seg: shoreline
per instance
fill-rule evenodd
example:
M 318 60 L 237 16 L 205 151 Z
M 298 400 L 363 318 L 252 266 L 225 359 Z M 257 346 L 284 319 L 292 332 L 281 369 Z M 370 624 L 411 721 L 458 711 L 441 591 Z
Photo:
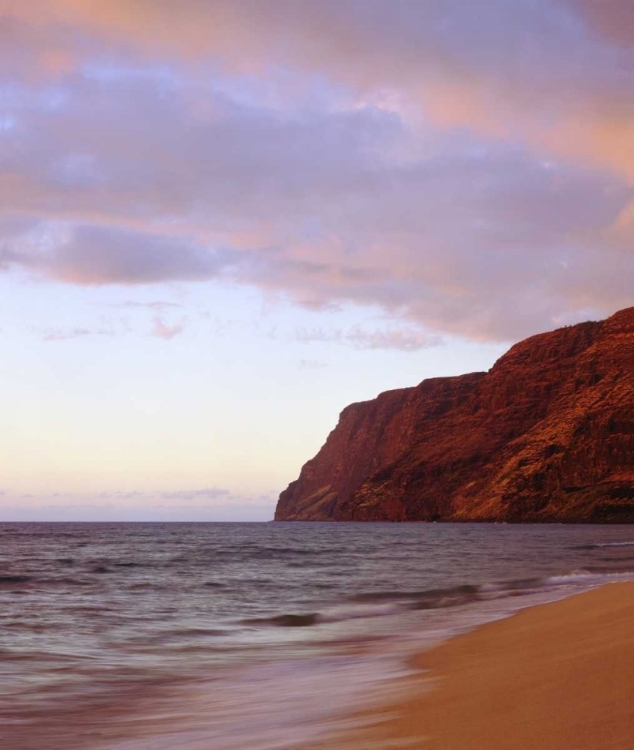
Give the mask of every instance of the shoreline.
M 508 618 L 484 624 L 471 632 L 460 635 L 414 657 L 414 665 L 421 672 L 404 698 L 383 708 L 378 716 L 367 711 L 352 717 L 361 728 L 342 733 L 324 743 L 303 745 L 301 750 L 398 750 L 571 750 L 632 750 L 634 742 L 634 582 L 613 583 L 557 601 L 523 609 Z

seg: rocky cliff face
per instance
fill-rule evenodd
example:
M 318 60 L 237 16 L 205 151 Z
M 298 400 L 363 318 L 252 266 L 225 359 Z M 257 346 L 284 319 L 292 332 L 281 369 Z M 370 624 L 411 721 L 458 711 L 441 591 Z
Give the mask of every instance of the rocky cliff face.
M 275 520 L 460 521 L 476 520 L 533 521 L 634 522 L 634 308 L 628 308 L 601 322 L 589 322 L 532 337 L 514 346 L 489 372 L 426 380 L 416 387 L 383 393 L 374 400 L 347 406 L 320 452 L 303 467 L 299 478 L 280 495 Z

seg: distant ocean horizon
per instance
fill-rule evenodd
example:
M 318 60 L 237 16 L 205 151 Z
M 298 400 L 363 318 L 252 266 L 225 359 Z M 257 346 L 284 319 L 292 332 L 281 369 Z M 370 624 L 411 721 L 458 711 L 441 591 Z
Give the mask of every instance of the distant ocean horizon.
M 522 608 L 558 599 L 613 581 L 634 579 L 634 528 L 626 526 L 561 525 L 332 523 L 58 523 L 0 523 L 0 746 L 12 750 L 211 750 L 288 750 L 336 731 L 355 709 L 388 700 L 394 677 L 409 674 L 411 654 L 486 622 L 503 618 Z

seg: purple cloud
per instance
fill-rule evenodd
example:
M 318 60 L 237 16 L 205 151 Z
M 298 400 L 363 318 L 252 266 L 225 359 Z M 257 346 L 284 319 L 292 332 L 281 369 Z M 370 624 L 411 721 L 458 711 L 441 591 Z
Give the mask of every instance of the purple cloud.
M 216 277 L 229 262 L 232 253 L 219 253 L 160 236 L 97 226 L 80 226 L 73 230 L 69 239 L 48 253 L 29 258 L 28 263 L 50 277 L 71 283 L 91 285 L 116 284 L 135 285 L 177 280 L 181 281 L 204 280 Z
M 634 206 L 634 54 L 630 4 L 564 0 L 491 0 L 485 3 L 360 0 L 347 3 L 243 0 L 214 3 L 184 0 L 176 14 L 171 3 L 115 0 L 108 4 L 33 0 L 34 4 L 12 6 L 0 28 L 0 48 L 7 107 L 0 125 L 3 202 L 0 219 L 0 270 L 23 269 L 45 278 L 78 285 L 137 285 L 202 282 L 218 278 L 283 294 L 315 310 L 348 303 L 376 306 L 415 325 L 478 339 L 513 339 L 589 312 L 597 318 L 632 302 Z M 420 349 L 416 338 L 399 339 L 363 336 L 349 345 Z M 155 334 L 169 339 L 183 329 L 168 323 L 157 308 Z

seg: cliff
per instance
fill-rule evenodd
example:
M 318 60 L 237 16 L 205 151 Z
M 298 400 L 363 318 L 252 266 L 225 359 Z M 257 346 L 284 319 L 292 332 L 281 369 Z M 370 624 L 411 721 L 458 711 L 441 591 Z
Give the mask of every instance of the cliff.
M 275 520 L 503 521 L 634 522 L 634 308 L 628 308 L 601 322 L 589 322 L 534 336 L 512 347 L 488 372 L 426 380 L 416 387 L 383 393 L 373 400 L 347 406 L 318 455 L 306 463 L 299 476 L 279 497 Z

